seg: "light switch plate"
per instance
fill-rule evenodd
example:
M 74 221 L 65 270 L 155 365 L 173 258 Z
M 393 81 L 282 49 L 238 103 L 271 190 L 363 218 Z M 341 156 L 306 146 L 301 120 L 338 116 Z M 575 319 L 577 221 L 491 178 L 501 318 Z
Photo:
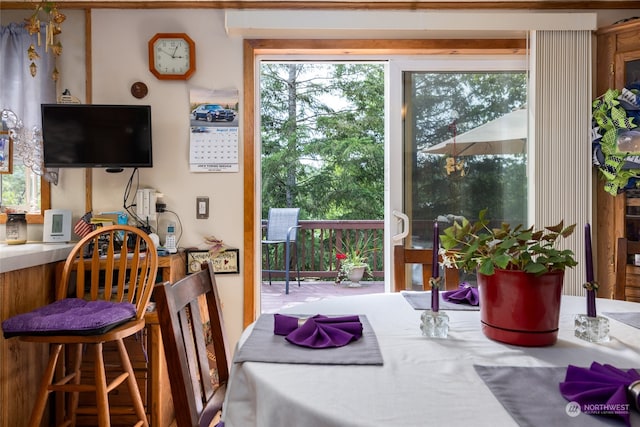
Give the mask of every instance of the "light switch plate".
M 196 200 L 196 218 L 199 219 L 207 219 L 209 216 L 209 197 L 203 196 L 199 196 Z

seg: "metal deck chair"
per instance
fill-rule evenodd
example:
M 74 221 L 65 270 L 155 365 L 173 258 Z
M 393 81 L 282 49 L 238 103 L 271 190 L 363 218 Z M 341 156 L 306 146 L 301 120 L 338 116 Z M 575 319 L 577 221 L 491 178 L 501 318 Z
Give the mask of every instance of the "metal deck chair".
M 299 261 L 297 240 L 298 220 L 300 208 L 270 208 L 269 213 L 265 240 L 262 240 L 262 245 L 266 252 L 267 269 L 262 272 L 268 272 L 270 286 L 272 281 L 272 277 L 271 273 L 278 272 L 285 272 L 285 290 L 287 295 L 289 292 L 290 268 L 291 264 L 291 245 L 295 247 L 295 257 L 298 287 L 300 284 L 300 278 Z M 284 259 L 285 264 L 283 270 L 272 269 L 271 265 L 270 246 L 276 246 L 276 251 L 278 245 L 284 245 L 284 250 L 285 254 Z

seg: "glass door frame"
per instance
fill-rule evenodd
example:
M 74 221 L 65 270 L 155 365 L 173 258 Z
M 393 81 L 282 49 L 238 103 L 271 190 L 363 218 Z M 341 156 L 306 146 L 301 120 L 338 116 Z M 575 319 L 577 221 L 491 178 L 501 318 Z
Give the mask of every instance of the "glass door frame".
M 405 148 L 404 119 L 407 113 L 407 106 L 404 101 L 404 80 L 403 76 L 405 72 L 472 71 L 492 71 L 515 70 L 527 71 L 528 65 L 528 59 L 526 55 L 472 55 L 451 57 L 451 55 L 440 55 L 438 56 L 418 57 L 409 59 L 389 57 L 388 73 L 385 88 L 385 98 L 388 105 L 387 113 L 385 153 L 385 190 L 385 252 L 385 292 L 390 292 L 393 272 L 392 246 L 399 243 L 394 237 L 411 225 L 404 225 L 393 212 L 399 212 L 405 214 L 411 220 L 411 212 L 406 212 L 405 194 L 410 193 L 405 187 L 405 176 L 411 176 L 410 171 L 405 170 L 412 162 L 406 161 Z

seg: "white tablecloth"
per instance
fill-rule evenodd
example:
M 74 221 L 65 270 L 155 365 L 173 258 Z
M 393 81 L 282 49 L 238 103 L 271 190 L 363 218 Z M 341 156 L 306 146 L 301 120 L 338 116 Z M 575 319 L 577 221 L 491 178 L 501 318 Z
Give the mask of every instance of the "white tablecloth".
M 563 297 L 558 342 L 552 347 L 530 348 L 507 345 L 487 339 L 480 330 L 479 311 L 449 311 L 450 329 L 448 339 L 428 339 L 422 336 L 419 327 L 421 311 L 413 309 L 400 293 L 335 298 L 301 305 L 282 311 L 294 314 L 366 314 L 376 334 L 384 360 L 384 366 L 303 365 L 251 362 L 233 364 L 223 414 L 226 427 L 274 427 L 471 426 L 513 426 L 517 424 L 477 374 L 473 365 L 500 366 L 552 366 L 565 367 L 570 364 L 587 367 L 594 361 L 623 368 L 640 367 L 640 330 L 610 319 L 611 341 L 604 344 L 592 344 L 574 337 L 574 315 L 586 311 L 585 297 Z M 598 313 L 640 311 L 640 304 L 627 302 L 597 299 Z M 565 411 L 566 401 L 555 408 L 540 408 L 541 411 Z M 240 341 L 240 346 L 251 331 L 248 327 Z

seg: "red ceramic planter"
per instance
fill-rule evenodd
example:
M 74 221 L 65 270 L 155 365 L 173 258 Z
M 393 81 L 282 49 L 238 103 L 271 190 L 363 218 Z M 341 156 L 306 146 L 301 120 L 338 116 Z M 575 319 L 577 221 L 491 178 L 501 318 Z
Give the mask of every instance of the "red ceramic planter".
M 478 273 L 478 281 L 482 330 L 488 338 L 505 343 L 523 346 L 546 346 L 553 345 L 557 340 L 561 296 L 564 276 L 564 271 L 549 273 L 538 276 L 520 271 L 496 270 L 494 275 L 488 276 Z

